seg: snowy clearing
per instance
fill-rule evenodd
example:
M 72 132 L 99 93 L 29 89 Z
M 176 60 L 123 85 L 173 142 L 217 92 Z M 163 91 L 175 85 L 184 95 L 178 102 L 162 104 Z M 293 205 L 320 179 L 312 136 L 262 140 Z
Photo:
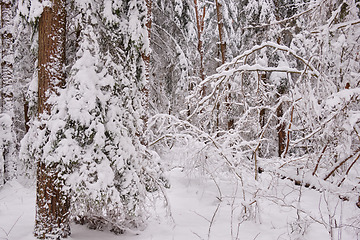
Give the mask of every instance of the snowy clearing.
M 330 219 L 326 216 L 327 208 L 324 201 L 319 202 L 321 194 L 314 190 L 303 189 L 302 196 L 301 208 L 307 210 L 314 218 L 323 220 L 324 224 L 316 223 L 306 217 L 302 218 L 309 220 L 296 221 L 297 215 L 295 210 L 288 206 L 279 207 L 279 205 L 271 201 L 271 197 L 265 198 L 259 198 L 257 207 L 253 208 L 254 212 L 246 214 L 251 218 L 243 222 L 238 216 L 243 216 L 239 191 L 236 191 L 236 185 L 229 180 L 216 181 L 219 187 L 218 189 L 212 179 L 204 179 L 192 177 L 178 169 L 174 169 L 170 173 L 171 187 L 168 191 L 168 197 L 170 202 L 173 221 L 167 216 L 161 206 L 150 220 L 147 228 L 138 234 L 128 232 L 123 235 L 115 235 L 109 232 L 91 230 L 84 226 L 72 224 L 72 234 L 70 238 L 75 240 L 96 239 L 108 240 L 113 239 L 142 240 L 149 239 L 164 240 L 175 239 L 179 240 L 184 239 L 255 239 L 259 240 L 276 239 L 310 239 L 323 240 L 330 239 L 328 231 L 325 227 Z M 35 186 L 25 187 L 17 181 L 13 181 L 6 184 L 0 191 L 0 239 L 19 240 L 28 240 L 35 239 L 32 234 L 34 226 L 35 210 Z M 355 214 L 359 213 L 359 209 L 349 203 L 332 199 L 329 205 L 329 211 L 342 211 L 341 219 L 355 218 Z M 299 187 L 294 187 L 291 182 L 285 181 L 278 194 L 284 196 L 285 202 L 292 198 L 296 198 Z M 350 240 L 359 239 L 360 235 L 342 228 L 333 230 L 336 239 L 346 239 Z M 321 207 L 323 215 L 318 214 Z M 300 234 L 305 231 L 304 235 Z

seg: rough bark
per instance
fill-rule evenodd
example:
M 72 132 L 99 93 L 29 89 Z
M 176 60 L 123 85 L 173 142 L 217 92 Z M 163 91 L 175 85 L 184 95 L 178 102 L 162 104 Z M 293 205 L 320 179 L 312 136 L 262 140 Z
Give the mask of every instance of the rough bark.
M 65 27 L 66 23 L 65 0 L 52 0 L 52 7 L 45 7 L 39 21 L 39 39 L 38 62 L 38 109 L 40 119 L 42 113 L 47 113 L 51 114 L 51 107 L 47 100 L 51 94 L 56 94 L 56 88 L 62 86 L 65 80 L 64 70 L 65 54 Z M 69 219 L 69 199 L 66 193 L 63 189 L 64 181 L 62 174 L 59 169 L 59 163 L 47 163 L 45 159 L 37 159 L 37 185 L 36 208 L 36 218 L 34 235 L 38 238 L 42 239 L 66 237 L 70 234 Z

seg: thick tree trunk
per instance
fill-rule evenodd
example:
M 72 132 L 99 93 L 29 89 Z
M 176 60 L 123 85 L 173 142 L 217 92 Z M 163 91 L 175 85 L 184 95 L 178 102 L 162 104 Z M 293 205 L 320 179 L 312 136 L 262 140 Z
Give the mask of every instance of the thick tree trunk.
M 65 52 L 65 29 L 66 23 L 65 0 L 52 0 L 52 7 L 45 7 L 39 21 L 39 41 L 38 64 L 38 109 L 40 119 L 42 113 L 51 113 L 51 106 L 46 102 L 51 94 L 56 94 L 56 88 L 62 86 L 65 80 L 64 72 Z M 58 163 L 48 163 L 43 159 L 38 159 L 37 166 L 37 190 L 36 209 L 35 236 L 41 239 L 66 237 L 70 234 L 69 219 L 69 199 L 67 195 L 63 190 L 64 180 L 59 169 Z

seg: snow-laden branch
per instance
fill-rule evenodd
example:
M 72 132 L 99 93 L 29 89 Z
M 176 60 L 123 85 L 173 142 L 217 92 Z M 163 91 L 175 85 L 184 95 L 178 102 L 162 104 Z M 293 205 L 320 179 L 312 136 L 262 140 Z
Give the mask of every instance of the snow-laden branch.
M 346 89 L 336 93 L 328 97 L 326 104 L 332 107 L 344 101 L 345 103 L 342 107 L 328 116 L 325 120 L 321 122 L 319 127 L 318 127 L 310 133 L 303 137 L 299 139 L 292 141 L 291 140 L 291 145 L 295 145 L 305 140 L 309 139 L 318 133 L 325 128 L 325 126 L 340 114 L 353 100 L 356 96 L 360 95 L 360 88 L 356 88 L 354 89 Z
M 224 64 L 217 69 L 217 73 L 214 74 L 201 81 L 197 87 L 197 92 L 201 91 L 205 85 L 211 83 L 212 89 L 210 93 L 206 96 L 202 96 L 197 103 L 194 111 L 187 118 L 187 120 L 191 119 L 194 115 L 201 110 L 203 105 L 211 99 L 220 91 L 222 86 L 232 80 L 235 75 L 247 72 L 276 72 L 290 74 L 297 74 L 302 75 L 306 72 L 313 76 L 318 78 L 320 74 L 309 62 L 300 56 L 295 53 L 292 49 L 282 45 L 272 42 L 266 42 L 262 44 L 255 46 L 251 49 L 246 51 L 242 54 L 235 58 L 230 62 Z M 306 66 L 304 70 L 300 70 L 298 69 L 285 66 L 273 67 L 269 67 L 258 64 L 249 65 L 247 62 L 247 58 L 252 54 L 266 47 L 275 49 L 275 51 L 279 50 L 285 52 L 287 52 L 294 57 L 302 62 Z M 195 96 L 189 96 L 188 100 L 189 100 Z
M 299 60 L 311 70 L 312 72 L 311 74 L 317 76 L 315 77 L 320 77 L 320 73 L 306 60 L 302 57 L 298 55 L 295 51 L 290 48 L 286 46 L 275 43 L 273 42 L 269 41 L 263 43 L 259 45 L 254 46 L 252 49 L 246 51 L 242 54 L 234 58 L 231 62 L 227 63 L 224 64 L 217 69 L 217 72 L 221 73 L 222 72 L 229 70 L 227 69 L 235 68 L 236 65 L 240 63 L 241 64 L 246 64 L 247 57 L 252 54 L 266 47 L 276 48 L 274 49 L 282 51 L 287 52 Z M 303 73 L 298 70 L 297 70 L 293 73 Z
M 360 24 L 360 20 L 351 20 L 353 21 L 349 21 L 341 23 L 336 24 L 331 27 L 329 27 L 326 25 L 320 27 L 313 31 L 310 32 L 314 34 L 316 33 L 320 33 L 326 30 L 326 31 L 333 32 L 339 29 L 344 28 L 355 25 Z
M 281 24 L 286 22 L 291 21 L 298 18 L 303 15 L 309 13 L 313 11 L 321 5 L 319 4 L 316 5 L 300 13 L 294 15 L 288 18 L 283 19 L 278 21 L 271 22 L 267 24 L 264 24 L 253 26 L 244 27 L 243 30 L 250 29 L 256 29 L 263 28 L 275 25 Z
M 166 138 L 171 136 L 176 137 L 177 133 L 172 129 L 171 129 L 171 125 L 182 126 L 180 131 L 182 135 L 182 133 L 190 134 L 201 140 L 207 144 L 211 144 L 218 150 L 218 154 L 225 160 L 225 164 L 229 167 L 230 171 L 239 179 L 242 180 L 242 174 L 233 162 L 224 154 L 224 150 L 221 143 L 217 140 L 215 136 L 211 136 L 211 135 L 201 130 L 201 129 L 187 121 L 178 119 L 174 116 L 165 114 L 157 114 L 149 119 L 149 129 L 155 126 L 158 120 L 168 121 L 170 123 L 166 126 L 164 125 L 169 133 L 172 131 L 172 135 L 167 133 L 153 141 L 150 145 L 153 145 Z M 186 131 L 186 128 L 190 129 L 190 131 Z

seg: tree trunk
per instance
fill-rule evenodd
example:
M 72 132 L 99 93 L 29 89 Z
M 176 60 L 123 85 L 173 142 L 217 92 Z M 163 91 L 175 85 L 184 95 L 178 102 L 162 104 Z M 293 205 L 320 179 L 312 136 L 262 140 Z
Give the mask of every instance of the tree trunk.
M 42 113 L 46 113 L 51 114 L 51 106 L 46 102 L 51 94 L 56 94 L 56 88 L 63 86 L 65 79 L 64 71 L 65 53 L 65 29 L 66 23 L 65 0 L 52 0 L 52 7 L 45 7 L 39 21 L 39 39 L 38 62 L 38 111 L 40 119 Z M 41 239 L 66 237 L 70 234 L 69 219 L 69 199 L 63 188 L 65 181 L 59 169 L 59 163 L 48 163 L 43 159 L 38 159 L 37 164 L 37 181 L 36 218 L 34 235 Z
M 12 4 L 11 0 L 2 0 L 1 3 L 1 71 L 1 102 L 0 100 L 1 113 L 8 115 L 11 120 L 11 124 L 7 127 L 11 128 L 8 130 L 13 134 L 13 138 L 8 144 L 5 148 L 3 157 L 4 161 L 4 178 L 5 182 L 15 177 L 16 166 L 15 161 L 15 153 L 16 151 L 15 144 L 16 146 L 13 123 L 14 118 L 13 89 L 13 42 L 12 25 L 13 21 Z
M 218 24 L 219 38 L 220 49 L 221 57 L 221 63 L 224 64 L 226 60 L 226 44 L 224 41 L 224 27 L 223 20 L 222 7 L 221 0 L 216 0 L 217 23 Z M 226 97 L 226 102 L 229 102 L 226 104 L 227 114 L 227 130 L 231 130 L 235 128 L 235 122 L 232 110 L 231 101 L 231 84 L 228 84 L 228 94 Z
M 205 7 L 203 7 L 203 11 L 202 15 L 199 13 L 198 4 L 197 0 L 194 0 L 194 4 L 196 17 L 197 28 L 198 42 L 198 50 L 200 57 L 200 76 L 201 80 L 204 80 L 205 79 L 204 68 L 204 62 L 203 64 L 204 58 L 203 42 L 202 38 L 204 27 Z M 205 96 L 205 85 L 202 90 L 202 95 Z
M 284 152 L 286 145 L 286 136 L 285 125 L 282 121 L 281 123 L 281 119 L 283 116 L 283 111 L 282 104 L 279 104 L 281 105 L 277 108 L 276 113 L 279 120 L 277 131 L 278 133 L 278 156 L 281 157 L 283 152 Z
M 226 60 L 226 44 L 224 40 L 224 27 L 222 11 L 222 7 L 221 0 L 216 0 L 216 1 L 217 21 L 218 25 L 219 36 L 220 48 L 222 64 L 224 64 Z
M 6 113 L 13 117 L 13 83 L 13 45 L 12 22 L 12 5 L 10 0 L 1 0 L 1 31 L 2 29 L 1 38 L 2 43 L 1 46 L 1 80 L 1 112 Z
M 150 70 L 150 53 L 149 49 L 145 49 L 145 52 L 142 53 L 142 57 L 144 62 L 145 68 L 145 82 L 141 90 L 142 96 L 142 104 L 144 108 L 143 112 L 141 116 L 141 119 L 143 122 L 142 132 L 140 134 L 140 141 L 142 145 L 147 146 L 148 142 L 146 137 L 145 134 L 147 127 L 148 121 L 149 115 L 148 117 L 149 111 L 149 98 Z M 151 34 L 152 18 L 152 0 L 145 0 L 147 10 L 146 29 L 147 27 L 148 37 L 148 45 L 150 49 Z

